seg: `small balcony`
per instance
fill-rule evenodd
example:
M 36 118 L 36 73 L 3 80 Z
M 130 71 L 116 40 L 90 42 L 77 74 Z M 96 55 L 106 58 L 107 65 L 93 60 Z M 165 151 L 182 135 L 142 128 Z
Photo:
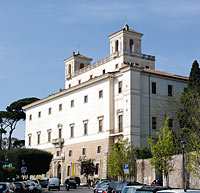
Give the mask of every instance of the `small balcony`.
M 62 147 L 64 143 L 64 138 L 58 138 L 56 139 L 52 139 L 52 144 L 56 147 Z

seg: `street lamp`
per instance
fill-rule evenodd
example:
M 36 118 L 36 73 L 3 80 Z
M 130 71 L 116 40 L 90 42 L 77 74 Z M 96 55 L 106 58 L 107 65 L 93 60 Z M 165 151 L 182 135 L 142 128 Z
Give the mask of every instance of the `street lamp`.
M 134 171 L 135 175 L 134 173 L 135 177 L 135 181 L 137 181 L 137 156 L 138 155 L 134 154 Z
M 185 160 L 184 151 L 185 145 L 184 141 L 179 142 L 181 143 L 182 153 L 182 187 L 184 190 L 185 192 Z
M 7 168 L 8 160 L 8 156 L 5 155 L 4 157 L 5 159 L 6 172 L 6 176 L 5 174 L 6 177 L 6 181 L 8 176 L 7 172 Z

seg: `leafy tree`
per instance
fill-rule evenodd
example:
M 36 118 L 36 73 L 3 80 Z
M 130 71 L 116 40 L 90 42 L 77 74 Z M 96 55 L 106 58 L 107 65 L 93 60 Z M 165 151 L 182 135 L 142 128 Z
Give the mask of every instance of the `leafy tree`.
M 190 150 L 192 151 L 187 152 L 187 169 L 190 173 L 191 171 L 193 175 L 199 178 L 200 178 L 200 139 L 198 135 L 194 132 L 189 132 L 190 138 L 193 140 L 190 140 L 190 143 L 186 144 L 190 146 Z M 199 125 L 200 127 L 200 124 Z
M 134 164 L 135 166 L 135 159 L 134 154 L 135 156 L 135 151 L 128 139 L 123 140 L 119 138 L 117 142 L 118 143 L 113 144 L 113 145 L 111 148 L 111 152 L 108 157 L 107 162 L 107 168 L 108 176 L 112 179 L 117 179 L 117 177 L 119 177 L 125 179 L 126 175 L 124 173 L 124 164 L 129 164 L 129 175 L 126 176 L 131 177 L 134 175 L 135 171 Z
M 198 62 L 195 60 L 193 63 L 190 74 L 187 88 L 184 89 L 184 91 L 181 96 L 181 102 L 182 106 L 179 111 L 178 114 L 181 128 L 188 128 L 194 132 L 196 132 L 200 134 L 200 128 L 196 126 L 196 120 L 200 121 L 200 116 L 199 112 L 200 104 L 200 70 Z
M 49 169 L 51 161 L 53 157 L 54 156 L 50 153 L 42 150 L 35 149 L 18 148 L 14 149 L 6 150 L 0 152 L 0 160 L 4 160 L 5 154 L 8 158 L 9 162 L 13 164 L 13 165 L 16 169 L 16 171 L 19 175 L 21 172 L 21 167 L 27 167 L 27 175 L 34 175 L 45 174 Z M 24 160 L 25 164 L 23 166 L 22 160 Z
M 25 114 L 24 109 L 23 111 L 22 107 L 38 100 L 40 100 L 34 97 L 30 98 L 26 98 L 18 100 L 12 103 L 8 106 L 7 105 L 6 111 L 0 111 L 0 125 L 3 133 L 5 129 L 9 128 L 8 145 L 8 149 L 12 148 L 11 147 L 11 140 L 14 129 L 15 130 L 17 123 L 21 120 L 25 120 L 26 115 Z
M 87 182 L 88 181 L 88 177 L 91 176 L 93 176 L 96 169 L 95 165 L 94 164 L 92 159 L 85 159 L 87 158 L 81 159 L 81 157 L 78 161 L 80 162 L 81 166 L 81 174 L 83 174 L 86 178 Z
M 175 147 L 173 141 L 173 135 L 171 130 L 169 129 L 168 124 L 168 117 L 165 121 L 165 125 L 164 126 L 160 128 L 160 132 L 157 132 L 156 134 L 158 138 L 159 139 L 155 140 L 151 137 L 148 138 L 152 154 L 152 158 L 150 160 L 150 164 L 154 167 L 156 172 L 158 173 L 160 172 L 164 174 L 167 184 L 168 185 L 169 185 L 169 181 L 168 177 L 170 172 L 173 171 L 174 163 L 173 165 L 173 160 L 172 156 L 174 155 L 175 151 Z

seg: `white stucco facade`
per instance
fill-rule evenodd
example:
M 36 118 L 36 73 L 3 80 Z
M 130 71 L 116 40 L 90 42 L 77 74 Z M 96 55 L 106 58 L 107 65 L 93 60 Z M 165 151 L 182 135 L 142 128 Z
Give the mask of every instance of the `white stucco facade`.
M 71 57 L 65 60 L 65 88 L 59 92 L 24 107 L 26 111 L 26 134 L 25 143 L 26 147 L 43 149 L 52 152 L 54 156 L 50 170 L 47 175 L 52 177 L 56 176 L 60 177 L 62 182 L 69 176 L 73 175 L 80 176 L 80 168 L 78 160 L 80 156 L 85 156 L 93 159 L 98 169 L 95 177 L 106 178 L 106 159 L 109 153 L 110 146 L 116 141 L 118 137 L 129 138 L 131 142 L 134 146 L 148 146 L 147 137 L 155 135 L 155 133 L 160 127 L 165 116 L 169 116 L 175 125 L 175 119 L 173 109 L 173 105 L 170 106 L 170 101 L 180 93 L 187 84 L 187 78 L 162 72 L 155 70 L 155 57 L 141 53 L 141 40 L 143 34 L 130 30 L 127 24 L 123 29 L 109 36 L 110 42 L 110 55 L 106 58 L 98 62 L 91 64 L 92 59 L 84 56 L 78 53 L 73 53 Z M 161 105 L 164 110 L 160 114 L 157 109 L 161 110 Z

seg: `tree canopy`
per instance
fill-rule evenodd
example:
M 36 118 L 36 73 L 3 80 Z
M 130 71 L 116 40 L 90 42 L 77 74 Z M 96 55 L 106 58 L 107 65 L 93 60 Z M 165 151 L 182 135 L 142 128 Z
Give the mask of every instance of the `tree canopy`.
M 0 111 L 0 147 L 1 149 L 2 139 L 2 134 L 6 132 L 7 129 L 9 129 L 8 144 L 8 149 L 12 148 L 11 147 L 11 142 L 12 134 L 16 127 L 17 123 L 21 120 L 25 120 L 26 115 L 25 114 L 24 109 L 23 111 L 22 107 L 38 100 L 40 99 L 33 97 L 31 98 L 26 98 L 18 100 L 12 103 L 8 106 L 7 105 L 6 111 Z
M 93 176 L 96 169 L 95 165 L 94 164 L 92 159 L 88 159 L 84 158 L 85 159 L 79 159 L 78 161 L 80 162 L 81 166 L 81 174 L 85 176 L 88 181 L 88 176 Z
M 156 172 L 159 173 L 163 173 L 166 179 L 167 185 L 169 184 L 168 177 L 169 173 L 172 171 L 174 166 L 172 157 L 175 153 L 175 148 L 173 140 L 173 135 L 171 130 L 169 129 L 168 124 L 168 117 L 165 121 L 165 125 L 164 126 L 160 128 L 160 132 L 156 132 L 158 139 L 154 139 L 151 137 L 148 138 L 152 154 L 152 158 L 150 160 L 151 165 L 154 167 Z
M 27 167 L 27 175 L 32 175 L 45 174 L 49 169 L 51 161 L 53 157 L 54 156 L 50 153 L 49 152 L 37 149 L 15 148 L 17 149 L 15 149 L 5 150 L 0 152 L 0 160 L 4 160 L 4 157 L 7 156 L 8 158 L 9 163 L 13 163 L 11 164 L 16 168 L 16 172 L 19 174 L 21 173 L 21 167 Z M 23 159 L 24 163 L 23 165 L 22 161 Z

